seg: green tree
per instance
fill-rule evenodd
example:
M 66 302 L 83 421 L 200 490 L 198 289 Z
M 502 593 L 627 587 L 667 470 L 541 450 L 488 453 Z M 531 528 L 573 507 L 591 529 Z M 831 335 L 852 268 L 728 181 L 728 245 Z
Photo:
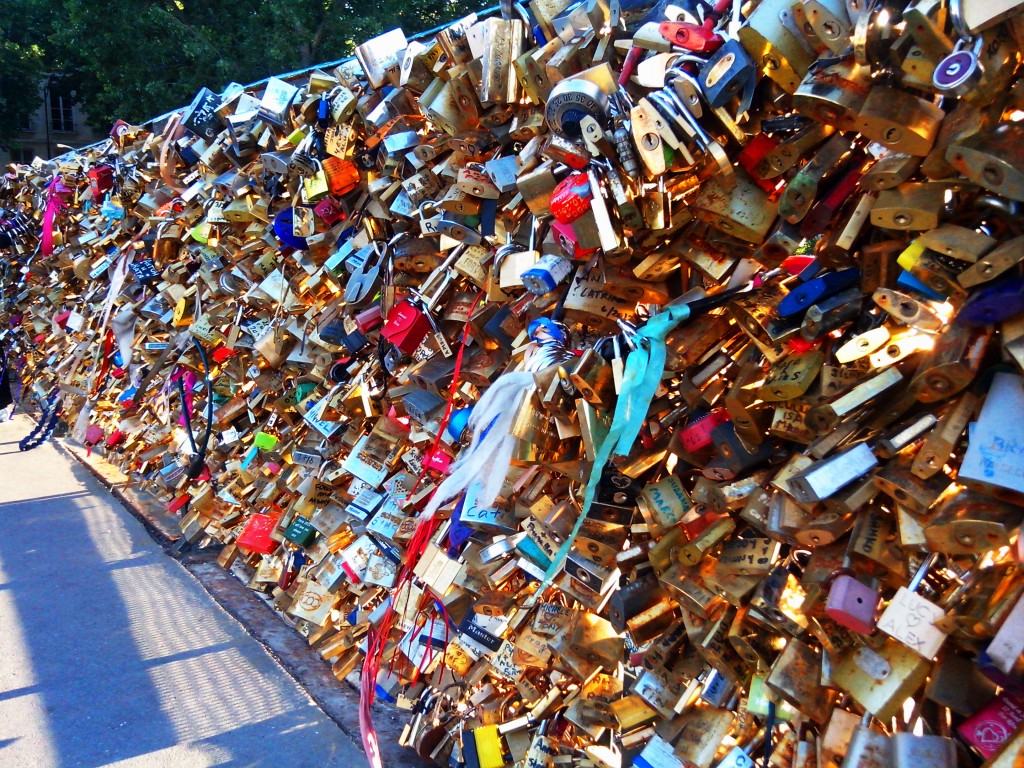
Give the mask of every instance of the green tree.
M 47 25 L 44 14 L 40 14 L 38 4 L 27 0 L 8 0 L 0 17 L 0 147 L 8 148 L 28 119 L 38 109 L 41 83 L 45 70 L 43 42 Z
M 409 36 L 486 6 L 481 0 L 471 0 L 470 4 L 446 0 L 379 0 L 370 3 L 351 0 L 10 0 L 44 9 L 44 19 L 34 25 L 35 72 L 20 75 L 24 78 L 38 77 L 42 67 L 65 74 L 88 113 L 90 124 L 106 129 L 116 117 L 138 123 L 188 103 L 202 85 L 219 91 L 230 81 L 245 83 L 349 55 L 356 44 L 399 25 Z

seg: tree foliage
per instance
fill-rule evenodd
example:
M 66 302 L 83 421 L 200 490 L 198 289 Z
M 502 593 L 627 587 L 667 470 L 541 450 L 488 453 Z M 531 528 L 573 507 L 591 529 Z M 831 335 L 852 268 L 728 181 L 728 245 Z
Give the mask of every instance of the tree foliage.
M 0 146 L 6 146 L 5 139 L 9 139 L 25 124 L 38 107 L 39 102 L 40 82 L 44 72 L 44 52 L 40 44 L 39 36 L 44 27 L 33 14 L 33 4 L 22 0 L 12 0 L 14 13 L 0 14 L 0 104 Z
M 5 17 L 0 24 L 0 147 L 5 143 L 38 105 L 39 84 L 46 72 L 57 72 L 66 77 L 95 127 L 106 128 L 117 118 L 139 122 L 187 104 L 202 85 L 219 91 L 230 81 L 245 83 L 349 55 L 355 44 L 400 25 L 409 35 L 433 27 L 488 5 L 478 0 L 467 3 L 448 0 L 152 0 L 5 0 Z

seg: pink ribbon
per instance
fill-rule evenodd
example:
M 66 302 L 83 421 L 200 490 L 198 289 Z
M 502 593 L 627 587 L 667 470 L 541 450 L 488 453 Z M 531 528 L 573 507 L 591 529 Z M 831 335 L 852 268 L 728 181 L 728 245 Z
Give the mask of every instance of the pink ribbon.
M 60 175 L 55 175 L 48 188 L 42 227 L 41 246 L 42 255 L 47 256 L 52 255 L 54 244 L 53 230 L 57 213 L 67 209 L 66 204 L 58 195 L 71 192 L 63 183 Z
M 184 378 L 183 382 L 185 395 L 185 401 L 182 413 L 178 422 L 180 426 L 187 426 L 187 418 L 191 418 L 193 411 L 194 396 L 193 390 L 197 381 L 197 377 L 192 371 L 182 368 L 173 374 L 170 380 L 171 385 L 176 383 L 179 378 Z

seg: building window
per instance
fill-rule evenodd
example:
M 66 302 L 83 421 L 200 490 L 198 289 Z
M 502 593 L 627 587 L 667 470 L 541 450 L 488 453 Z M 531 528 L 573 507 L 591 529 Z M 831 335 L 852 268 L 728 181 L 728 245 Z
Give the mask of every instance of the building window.
M 16 147 L 11 149 L 10 150 L 10 157 L 12 162 L 22 164 L 31 164 L 36 154 L 29 148 Z
M 52 84 L 49 89 L 49 95 L 50 127 L 53 132 L 64 133 L 73 133 L 75 130 L 73 109 L 71 96 L 68 90 L 58 85 Z

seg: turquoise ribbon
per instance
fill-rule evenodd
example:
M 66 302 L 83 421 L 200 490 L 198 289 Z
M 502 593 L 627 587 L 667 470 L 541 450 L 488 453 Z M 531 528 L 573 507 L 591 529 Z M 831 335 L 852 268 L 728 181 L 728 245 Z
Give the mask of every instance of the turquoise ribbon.
M 667 356 L 666 343 L 667 334 L 690 317 L 690 311 L 688 305 L 680 305 L 653 316 L 637 333 L 638 341 L 637 346 L 628 356 L 611 429 L 609 430 L 608 441 L 615 440 L 614 454 L 622 456 L 629 453 L 642 428 L 655 393 L 662 379 Z
M 592 505 L 605 467 L 613 454 L 618 455 L 628 454 L 640 433 L 651 402 L 663 376 L 667 354 L 665 337 L 675 328 L 689 318 L 691 309 L 686 305 L 679 305 L 653 316 L 637 333 L 637 346 L 628 356 L 611 426 L 606 436 L 595 448 L 595 460 L 585 491 L 581 512 L 571 533 L 559 549 L 545 573 L 544 582 L 534 595 L 539 596 L 558 573 Z

